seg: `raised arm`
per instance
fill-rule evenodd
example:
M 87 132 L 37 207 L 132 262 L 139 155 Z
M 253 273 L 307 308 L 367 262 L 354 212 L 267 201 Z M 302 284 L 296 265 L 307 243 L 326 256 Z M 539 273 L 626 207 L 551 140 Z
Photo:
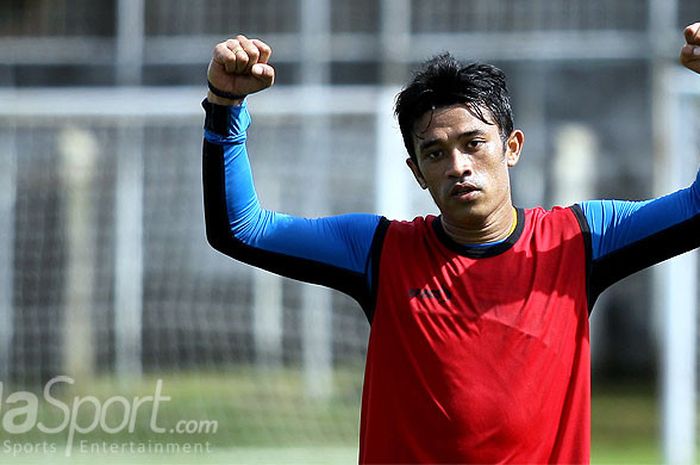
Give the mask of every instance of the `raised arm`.
M 590 233 L 591 257 L 591 265 L 589 277 L 591 305 L 601 292 L 614 283 L 635 272 L 700 246 L 700 171 L 695 182 L 689 187 L 662 197 L 645 201 L 637 201 L 601 200 L 582 202 L 580 207 Z
M 583 202 L 579 205 L 585 219 L 585 226 L 590 231 L 591 265 L 589 279 L 591 299 L 591 304 L 602 291 L 615 282 L 635 272 L 700 246 L 700 171 L 690 187 L 659 198 L 637 202 L 609 200 Z M 696 23 L 684 29 L 685 43 L 681 50 L 680 63 L 692 71 L 700 74 L 700 23 Z
M 373 250 L 379 246 L 386 221 L 379 216 L 367 214 L 353 214 L 313 219 L 297 217 L 262 209 L 257 198 L 245 143 L 250 122 L 245 96 L 271 86 L 274 80 L 274 71 L 267 61 L 272 51 L 263 42 L 239 36 L 216 46 L 208 73 L 210 92 L 203 104 L 206 113 L 203 152 L 203 174 L 205 217 L 208 241 L 216 249 L 240 261 L 295 279 L 325 285 L 347 293 L 359 301 L 367 314 L 373 304 L 372 282 Z

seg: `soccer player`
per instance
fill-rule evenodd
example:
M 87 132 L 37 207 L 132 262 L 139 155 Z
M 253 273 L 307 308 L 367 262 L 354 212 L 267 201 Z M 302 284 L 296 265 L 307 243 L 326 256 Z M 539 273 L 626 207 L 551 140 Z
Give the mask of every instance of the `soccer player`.
M 245 144 L 250 119 L 246 96 L 272 86 L 274 79 L 270 47 L 260 40 L 239 36 L 216 45 L 208 70 L 209 92 L 203 104 L 206 111 L 203 157 L 204 195 L 207 236 L 213 248 L 244 262 L 299 280 L 326 285 L 351 295 L 360 303 L 371 325 L 362 398 L 359 462 L 366 463 L 585 463 L 589 462 L 590 392 L 589 313 L 600 293 L 613 283 L 641 269 L 700 246 L 700 173 L 690 187 L 660 198 L 643 201 L 585 201 L 566 208 L 519 208 L 512 206 L 509 171 L 518 162 L 524 142 L 523 132 L 514 128 L 504 73 L 487 64 L 461 64 L 446 53 L 427 61 L 398 96 L 395 109 L 408 155 L 406 162 L 420 187 L 429 191 L 441 214 L 404 222 L 364 213 L 309 219 L 262 209 L 256 196 Z M 686 28 L 680 63 L 700 74 L 700 22 Z

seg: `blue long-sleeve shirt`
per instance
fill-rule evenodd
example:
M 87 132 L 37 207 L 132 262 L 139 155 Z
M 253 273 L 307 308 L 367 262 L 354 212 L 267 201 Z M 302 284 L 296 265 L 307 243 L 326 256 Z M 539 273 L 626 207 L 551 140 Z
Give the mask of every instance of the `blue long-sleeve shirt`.
M 258 201 L 245 145 L 246 133 L 251 121 L 247 106 L 221 107 L 204 101 L 207 114 L 204 138 L 204 189 L 207 236 L 212 246 L 224 253 L 245 262 L 291 278 L 324 285 L 343 291 L 358 300 L 367 315 L 371 316 L 376 284 L 374 271 L 382 239 L 388 220 L 378 215 L 358 213 L 318 218 L 304 218 L 263 209 Z M 589 239 L 589 301 L 591 306 L 601 292 L 615 282 L 637 271 L 686 251 L 700 246 L 700 172 L 690 187 L 659 198 L 643 201 L 597 200 L 580 202 L 576 207 L 585 219 L 584 229 Z

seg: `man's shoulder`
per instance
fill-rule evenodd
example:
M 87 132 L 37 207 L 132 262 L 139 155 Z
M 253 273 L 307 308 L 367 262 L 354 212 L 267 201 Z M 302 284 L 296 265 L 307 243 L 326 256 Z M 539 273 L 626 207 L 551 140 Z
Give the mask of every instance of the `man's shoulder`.
M 417 216 L 411 220 L 398 220 L 394 219 L 388 220 L 388 224 L 392 229 L 406 231 L 413 231 L 422 229 L 428 227 L 437 217 L 434 215 L 427 215 L 423 216 Z
M 434 215 L 427 215 L 423 216 L 418 216 L 410 220 L 387 220 L 387 234 L 393 238 L 407 240 L 410 238 L 419 238 L 431 233 L 430 232 L 433 226 L 433 222 L 438 218 Z
M 541 221 L 558 221 L 575 218 L 577 214 L 577 210 L 581 209 L 575 204 L 568 206 L 555 206 L 548 208 L 541 206 L 523 209 L 525 213 L 525 218 Z
M 572 205 L 570 206 L 555 206 L 548 209 L 540 206 L 532 208 L 525 209 L 526 228 L 532 231 L 547 231 L 550 233 L 555 230 L 563 233 L 567 236 L 573 233 L 577 234 L 581 233 L 585 225 L 585 221 L 578 205 Z

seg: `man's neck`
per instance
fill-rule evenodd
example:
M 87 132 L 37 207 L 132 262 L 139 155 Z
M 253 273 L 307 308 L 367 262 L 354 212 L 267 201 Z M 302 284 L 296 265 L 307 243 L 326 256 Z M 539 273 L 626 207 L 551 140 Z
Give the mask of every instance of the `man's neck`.
M 461 224 L 452 222 L 441 215 L 441 223 L 446 234 L 457 243 L 465 245 L 470 244 L 477 244 L 500 241 L 505 239 L 512 233 L 516 226 L 517 222 L 517 214 L 515 209 L 510 203 L 495 212 L 484 220 L 475 224 Z

